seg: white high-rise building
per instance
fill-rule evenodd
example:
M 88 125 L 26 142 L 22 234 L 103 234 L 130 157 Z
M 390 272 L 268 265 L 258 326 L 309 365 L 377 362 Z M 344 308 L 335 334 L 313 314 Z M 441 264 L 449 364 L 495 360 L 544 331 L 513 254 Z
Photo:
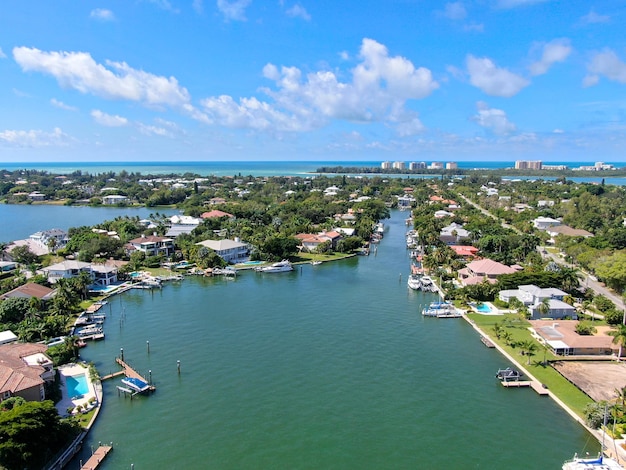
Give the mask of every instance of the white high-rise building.
M 392 163 L 389 161 L 385 161 L 381 163 L 381 168 L 384 169 L 391 169 L 392 167 Z

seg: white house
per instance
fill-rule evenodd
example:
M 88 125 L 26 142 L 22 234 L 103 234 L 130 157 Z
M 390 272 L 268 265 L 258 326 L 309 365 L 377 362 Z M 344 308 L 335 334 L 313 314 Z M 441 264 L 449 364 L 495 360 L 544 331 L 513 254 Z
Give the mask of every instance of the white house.
M 124 203 L 128 203 L 129 200 L 127 196 L 119 195 L 107 195 L 102 197 L 102 201 L 104 205 L 114 205 Z
M 533 225 L 536 229 L 541 230 L 545 230 L 550 227 L 551 227 L 562 224 L 560 223 L 562 222 L 558 220 L 553 218 L 547 217 L 537 217 L 537 218 L 533 220 Z
M 173 254 L 175 249 L 173 239 L 154 235 L 152 236 L 148 236 L 142 235 L 141 237 L 128 241 L 129 251 L 137 250 L 144 252 L 148 256 L 153 256 L 162 254 L 166 256 L 169 256 Z
M 205 240 L 196 244 L 210 249 L 216 252 L 216 254 L 229 263 L 236 263 L 245 261 L 248 257 L 250 252 L 248 244 L 235 240 L 224 239 L 222 240 Z
M 462 239 L 469 238 L 470 232 L 464 229 L 462 225 L 456 223 L 452 223 L 441 230 L 439 237 L 439 239 L 447 245 L 458 245 Z
M 512 298 L 516 298 L 528 307 L 533 319 L 537 319 L 543 317 L 540 313 L 540 306 L 545 299 L 548 299 L 549 311 L 544 316 L 550 318 L 560 318 L 567 317 L 574 318 L 576 315 L 576 309 L 562 300 L 567 294 L 560 289 L 552 288 L 540 288 L 534 285 L 523 285 L 514 290 L 506 290 L 500 291 L 498 295 L 499 299 L 505 302 L 509 302 Z
M 57 249 L 63 248 L 68 243 L 69 239 L 68 233 L 63 230 L 56 228 L 51 229 L 37 232 L 29 236 L 29 240 L 31 240 L 47 250 L 48 250 L 51 242 L 54 244 L 54 248 Z
M 90 263 L 72 260 L 68 260 L 40 269 L 48 278 L 49 282 L 54 283 L 63 278 L 71 278 L 79 276 L 81 272 L 85 272 L 92 276 L 91 267 Z

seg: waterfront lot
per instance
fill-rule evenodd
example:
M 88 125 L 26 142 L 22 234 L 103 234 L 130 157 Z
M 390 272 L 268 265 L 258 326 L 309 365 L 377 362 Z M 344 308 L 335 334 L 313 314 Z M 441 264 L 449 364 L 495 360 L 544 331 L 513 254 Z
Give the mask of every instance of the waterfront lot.
M 592 398 L 594 401 L 611 400 L 617 397 L 616 391 L 626 386 L 626 365 L 622 363 L 603 361 L 560 361 L 553 364 L 554 368 L 570 381 Z

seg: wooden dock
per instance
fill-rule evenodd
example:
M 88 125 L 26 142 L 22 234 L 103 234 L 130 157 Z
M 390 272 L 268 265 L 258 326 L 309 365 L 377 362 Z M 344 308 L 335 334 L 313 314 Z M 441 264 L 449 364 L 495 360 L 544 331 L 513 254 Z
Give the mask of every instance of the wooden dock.
M 101 445 L 92 455 L 89 459 L 81 468 L 81 470 L 95 470 L 113 448 L 112 446 L 108 445 Z
M 481 336 L 480 339 L 481 341 L 486 347 L 491 348 L 495 348 L 495 346 L 490 340 L 490 339 L 484 336 Z
M 500 382 L 504 387 L 511 388 L 511 387 L 515 388 L 522 387 L 531 387 L 536 392 L 541 395 L 548 395 L 549 393 L 547 389 L 543 387 L 543 385 L 537 381 L 520 381 L 512 380 L 506 381 L 504 380 Z
M 139 379 L 146 383 L 151 383 L 137 372 L 120 358 L 116 358 L 116 362 L 121 366 L 123 370 L 121 371 L 126 377 Z M 150 391 L 154 391 L 156 388 L 152 385 L 150 385 Z
M 117 377 L 124 375 L 125 375 L 125 371 L 124 370 L 120 370 L 120 371 L 112 373 L 109 374 L 102 377 L 101 380 L 102 381 Z

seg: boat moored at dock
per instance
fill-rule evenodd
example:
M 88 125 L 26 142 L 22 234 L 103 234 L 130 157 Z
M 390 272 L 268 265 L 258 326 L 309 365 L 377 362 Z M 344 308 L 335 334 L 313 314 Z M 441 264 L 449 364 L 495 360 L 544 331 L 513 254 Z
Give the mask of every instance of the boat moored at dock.
M 282 260 L 282 261 L 270 264 L 270 265 L 258 267 L 256 270 L 257 272 L 268 273 L 288 272 L 293 270 L 292 264 L 287 260 Z

